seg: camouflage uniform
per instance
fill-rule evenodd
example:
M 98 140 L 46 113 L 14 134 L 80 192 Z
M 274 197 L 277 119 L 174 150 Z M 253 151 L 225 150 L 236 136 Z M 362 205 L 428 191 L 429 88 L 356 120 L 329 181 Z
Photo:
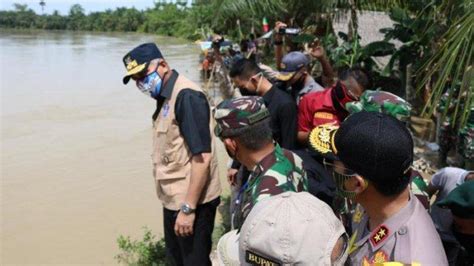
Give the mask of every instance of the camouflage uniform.
M 244 185 L 242 195 L 240 202 L 241 210 L 240 208 L 239 220 L 236 224 L 240 227 L 249 213 L 256 203 L 263 199 L 288 191 L 297 192 L 308 191 L 308 181 L 302 165 L 302 161 L 300 157 L 290 151 L 283 149 L 277 144 L 273 153 L 266 156 L 253 170 L 246 185 Z
M 290 191 L 296 192 L 307 191 L 308 187 L 308 181 L 302 165 L 302 159 L 292 152 L 282 148 L 276 143 L 274 151 L 263 158 L 253 169 L 246 184 L 242 185 L 237 201 L 237 210 L 234 216 L 234 225 L 240 229 L 246 217 L 257 202 L 265 198 L 285 192 Z M 262 97 L 248 96 L 224 101 L 217 106 L 214 115 L 217 122 L 215 133 L 218 137 L 237 137 L 234 133 L 236 129 L 241 129 L 252 125 L 265 119 L 269 119 L 269 114 Z
M 396 118 L 401 121 L 405 122 L 409 120 L 410 112 L 412 108 L 408 102 L 401 98 L 391 93 L 379 90 L 375 91 L 371 90 L 366 90 L 361 96 L 359 101 L 347 103 L 346 106 L 347 110 L 351 113 L 354 113 L 362 111 L 377 112 L 388 114 Z

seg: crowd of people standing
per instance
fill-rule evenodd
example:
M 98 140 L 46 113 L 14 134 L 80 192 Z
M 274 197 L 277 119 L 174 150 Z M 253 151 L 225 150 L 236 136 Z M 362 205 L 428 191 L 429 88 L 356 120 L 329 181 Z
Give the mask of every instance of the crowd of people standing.
M 410 113 L 410 105 L 404 99 L 387 92 L 373 90 L 369 75 L 359 68 L 333 70 L 320 42 L 314 42 L 306 52 L 296 48 L 285 52 L 285 24 L 277 21 L 273 34 L 276 70 L 261 64 L 256 55 L 256 46 L 244 41 L 242 52 L 233 54 L 229 63 L 220 54 L 221 37 L 215 37 L 209 62 L 222 63 L 224 83 L 232 96 L 212 108 L 204 90 L 170 67 L 155 43 L 145 43 L 131 50 L 123 58 L 127 73 L 123 81 L 134 80 L 141 91 L 155 100 L 157 105 L 153 118 L 153 171 L 157 193 L 163 205 L 164 228 L 167 255 L 172 265 L 211 265 L 212 234 L 217 207 L 220 203 L 221 188 L 217 162 L 216 142 L 221 140 L 229 157 L 227 177 L 232 193 L 231 216 L 233 229 L 218 240 L 216 264 L 227 265 L 381 265 L 376 263 L 399 263 L 389 265 L 474 265 L 474 172 L 457 168 L 446 168 L 434 175 L 426 189 L 429 198 L 437 193 L 436 201 L 430 206 L 429 200 L 421 200 L 422 195 L 415 193 L 413 180 L 418 175 L 412 168 L 414 157 L 414 141 L 405 119 Z M 321 77 L 312 77 L 311 61 L 318 61 L 322 68 Z

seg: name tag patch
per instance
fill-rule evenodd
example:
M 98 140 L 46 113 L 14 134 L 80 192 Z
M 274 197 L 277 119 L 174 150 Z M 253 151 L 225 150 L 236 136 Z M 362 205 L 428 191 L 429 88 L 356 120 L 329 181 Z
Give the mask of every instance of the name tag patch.
M 246 257 L 246 262 L 252 265 L 269 266 L 280 266 L 281 264 L 273 260 L 260 255 L 254 253 L 250 251 L 246 250 L 246 254 L 245 259 Z
M 330 113 L 326 112 L 317 112 L 314 114 L 314 118 L 325 119 L 332 120 L 334 119 L 334 115 Z

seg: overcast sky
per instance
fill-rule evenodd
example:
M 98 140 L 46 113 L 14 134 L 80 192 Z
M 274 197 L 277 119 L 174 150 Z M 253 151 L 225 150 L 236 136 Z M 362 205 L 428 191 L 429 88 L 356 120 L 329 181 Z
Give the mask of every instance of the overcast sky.
M 45 0 L 46 4 L 44 12 L 50 15 L 54 10 L 58 10 L 61 14 L 65 15 L 69 13 L 69 8 L 74 4 L 78 3 L 85 9 L 86 13 L 93 11 L 103 11 L 107 9 L 114 9 L 118 7 L 134 7 L 138 9 L 145 9 L 154 6 L 154 0 Z M 29 8 L 33 9 L 36 13 L 41 14 L 41 8 L 39 4 L 40 0 L 0 0 L 0 10 L 13 10 L 13 3 L 27 4 Z

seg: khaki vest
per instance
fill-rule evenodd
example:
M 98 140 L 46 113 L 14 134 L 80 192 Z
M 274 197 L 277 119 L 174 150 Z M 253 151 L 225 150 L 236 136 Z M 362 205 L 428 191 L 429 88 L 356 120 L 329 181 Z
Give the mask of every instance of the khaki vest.
M 185 89 L 190 89 L 203 92 L 198 86 L 180 74 L 175 83 L 171 97 L 164 102 L 159 115 L 154 123 L 153 146 L 152 158 L 154 167 L 154 176 L 158 198 L 162 201 L 164 208 L 171 210 L 179 210 L 180 206 L 184 203 L 190 182 L 191 174 L 191 159 L 192 155 L 180 132 L 175 115 L 175 103 L 179 92 Z M 213 130 L 213 120 L 211 116 L 209 128 L 211 135 L 211 147 L 212 158 L 210 164 L 207 182 L 201 194 L 198 204 L 202 204 L 210 201 L 218 197 L 221 192 L 218 169 L 215 141 Z

